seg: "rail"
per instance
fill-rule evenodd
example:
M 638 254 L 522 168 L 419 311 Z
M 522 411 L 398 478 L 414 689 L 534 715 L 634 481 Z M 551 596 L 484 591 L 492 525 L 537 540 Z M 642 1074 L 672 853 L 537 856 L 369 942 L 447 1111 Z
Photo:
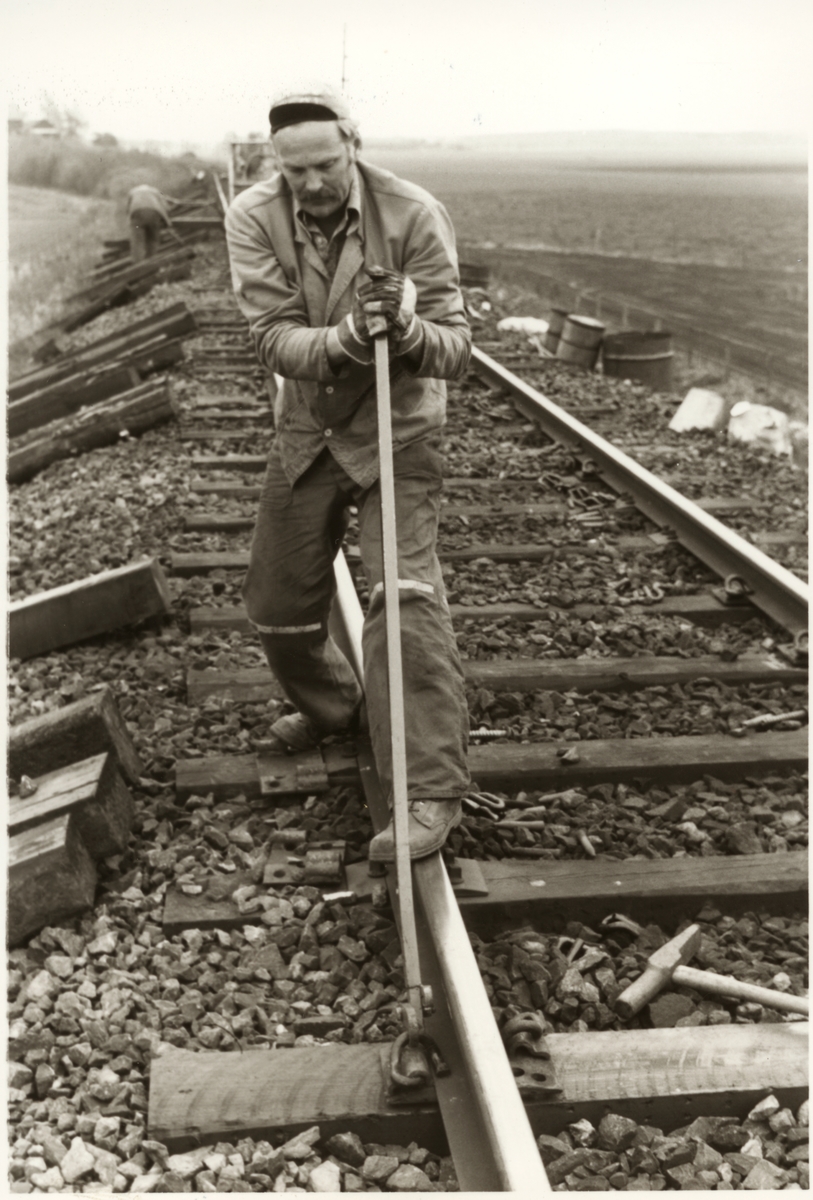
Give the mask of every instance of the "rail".
M 452 1074 L 435 1080 L 437 1098 L 462 1191 L 508 1191 L 537 1196 L 551 1192 L 541 1159 L 494 1017 L 442 857 L 436 854 L 413 865 L 420 954 L 424 981 L 432 985 L 439 1012 L 427 1020 L 427 1027 L 441 1047 Z M 364 678 L 361 638 L 362 612 L 347 563 L 340 550 L 334 565 L 337 593 L 331 617 L 331 628 L 360 678 Z M 376 833 L 386 824 L 390 814 L 377 782 L 372 755 L 366 755 L 361 776 Z
M 808 587 L 796 576 L 622 452 L 476 347 L 472 350 L 472 362 L 478 372 L 490 384 L 508 391 L 524 416 L 539 423 L 546 433 L 592 459 L 596 464 L 603 479 L 619 492 L 630 494 L 639 510 L 660 526 L 672 531 L 683 546 L 724 578 L 738 575 L 747 585 L 749 601 L 796 637 L 806 633 L 808 625 Z

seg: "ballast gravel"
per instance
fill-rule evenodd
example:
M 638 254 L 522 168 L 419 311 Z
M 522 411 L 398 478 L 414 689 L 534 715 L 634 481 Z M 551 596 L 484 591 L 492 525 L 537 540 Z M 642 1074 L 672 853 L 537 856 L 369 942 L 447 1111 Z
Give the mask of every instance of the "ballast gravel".
M 205 578 L 170 580 L 174 617 L 11 666 L 11 723 L 69 703 L 108 683 L 143 759 L 134 835 L 126 852 L 100 865 L 100 893 L 94 913 L 42 932 L 8 956 L 11 1192 L 284 1191 L 457 1191 L 452 1162 L 421 1148 L 363 1144 L 350 1132 L 322 1140 L 318 1127 L 289 1140 L 223 1142 L 180 1156 L 148 1138 L 145 1127 L 149 1062 L 173 1045 L 203 1050 L 388 1040 L 397 1029 L 394 1006 L 404 984 L 392 914 L 367 905 L 324 902 L 323 890 L 303 882 L 272 889 L 261 878 L 272 847 L 284 846 L 294 859 L 322 839 L 344 842 L 345 862 L 363 860 L 371 832 L 360 796 L 350 787 L 283 807 L 201 796 L 176 804 L 172 783 L 178 759 L 245 752 L 278 712 L 280 704 L 186 703 L 186 669 L 262 666 L 258 646 L 243 634 L 188 633 L 189 608 L 239 603 L 240 572 L 218 571 Z M 468 618 L 455 625 L 464 658 L 719 654 L 722 659 L 773 647 L 778 633 L 760 618 L 707 631 L 670 617 L 630 615 L 627 607 L 706 589 L 712 576 L 671 543 L 645 553 L 618 549 L 618 538 L 654 530 L 623 498 L 606 497 L 588 462 L 551 443 L 472 378 L 450 389 L 447 475 L 519 479 L 498 493 L 476 486 L 446 489 L 449 504 L 560 503 L 562 518 L 443 518 L 446 547 L 519 540 L 551 543 L 548 562 L 445 564 L 450 600 L 478 607 L 508 600 L 534 604 L 542 615 L 534 623 Z M 209 511 L 253 513 L 256 504 L 194 494 L 184 460 L 209 446 L 179 439 L 171 426 L 58 464 L 10 492 L 10 590 L 14 600 L 152 554 L 168 566 L 168 552 L 195 544 L 179 532 L 185 515 Z M 543 807 L 545 829 L 516 829 L 468 813 L 452 844 L 463 857 L 615 858 L 786 852 L 807 845 L 805 777 L 791 775 L 731 785 L 709 777 L 688 787 L 568 789 L 554 800 L 536 792 L 504 797 L 506 821 Z M 807 1106 L 793 1113 L 771 1097 L 745 1121 L 701 1117 L 686 1129 L 662 1132 L 610 1113 L 596 1130 L 583 1120 L 538 1140 L 551 1182 L 559 1190 L 807 1187 Z M 691 496 L 751 496 L 755 528 L 803 527 L 798 474 L 789 464 L 705 434 L 679 438 L 665 430 L 676 403 L 637 387 L 545 364 L 543 390 L 564 406 L 612 406 L 610 417 L 586 417 Z M 538 931 L 519 931 L 522 942 L 475 944 L 499 1022 L 515 1011 L 536 1011 L 557 1031 L 615 1027 L 609 1001 L 664 933 L 577 929 L 565 945 Z M 724 731 L 748 714 L 774 710 L 796 694 L 755 687 L 731 689 L 698 681 L 682 693 L 654 688 L 617 698 L 615 708 L 589 693 L 470 694 L 472 720 L 524 740 L 576 741 L 591 737 Z M 736 922 L 711 910 L 703 913 L 705 965 L 799 994 L 806 987 L 807 920 L 754 912 Z M 71 338 L 76 347 L 181 299 L 202 310 L 233 309 L 222 246 L 199 247 L 193 284 L 164 285 L 132 306 L 106 314 Z M 207 350 L 246 339 L 202 328 L 172 380 L 186 422 L 210 423 L 194 401 L 229 394 L 264 399 L 256 374 L 232 375 Z M 234 894 L 244 922 L 236 929 L 164 935 L 160 918 L 167 891 L 176 886 L 189 896 Z M 753 1007 L 711 1003 L 684 990 L 666 994 L 635 1021 L 642 1025 L 771 1021 L 775 1015 Z M 582 524 L 581 487 L 593 492 L 595 514 Z M 233 548 L 249 539 L 199 540 L 198 548 Z M 792 546 L 782 560 L 804 570 L 805 553 Z M 257 438 L 223 447 L 258 453 Z M 592 618 L 575 617 L 573 606 L 593 604 Z M 525 340 L 506 338 L 503 344 L 527 352 Z

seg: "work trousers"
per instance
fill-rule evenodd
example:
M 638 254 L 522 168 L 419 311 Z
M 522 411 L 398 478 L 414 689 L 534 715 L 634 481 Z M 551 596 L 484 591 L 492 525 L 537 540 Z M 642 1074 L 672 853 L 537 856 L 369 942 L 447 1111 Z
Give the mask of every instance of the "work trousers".
M 361 556 L 370 596 L 362 637 L 367 712 L 377 768 L 387 794 L 392 785 L 379 484 L 365 489 L 356 484 L 325 449 L 293 486 L 288 482 L 275 445 L 269 454 L 243 594 L 249 618 L 259 633 L 268 661 L 289 700 L 311 721 L 320 737 L 351 728 L 362 698 L 361 686 L 350 663 L 329 634 L 328 618 L 335 591 L 333 562 L 345 532 L 347 506 L 357 505 Z M 468 790 L 470 779 L 466 760 L 468 719 L 463 676 L 436 551 L 441 484 L 441 457 L 436 438 L 411 443 L 394 455 L 400 612 L 409 799 L 458 797 Z
M 130 215 L 130 238 L 131 256 L 134 262 L 140 262 L 153 255 L 157 250 L 161 231 L 164 226 L 164 222 L 159 212 L 153 209 L 137 209 Z

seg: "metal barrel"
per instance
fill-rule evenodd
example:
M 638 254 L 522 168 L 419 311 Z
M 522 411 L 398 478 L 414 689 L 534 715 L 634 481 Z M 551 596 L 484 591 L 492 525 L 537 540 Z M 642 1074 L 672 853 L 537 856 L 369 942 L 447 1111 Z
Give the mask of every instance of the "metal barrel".
M 605 336 L 602 351 L 604 375 L 633 380 L 649 386 L 654 390 L 667 391 L 672 389 L 674 356 L 671 332 L 663 330 L 653 331 L 625 331 Z
M 564 361 L 592 370 L 596 363 L 605 327 L 601 322 L 589 317 L 571 314 L 565 319 L 555 356 Z
M 468 287 L 487 287 L 490 279 L 490 266 L 461 261 L 459 265 L 460 277 L 461 285 Z
M 568 315 L 568 310 L 554 307 L 551 311 L 548 328 L 544 340 L 544 347 L 553 354 L 556 354 L 562 330 Z

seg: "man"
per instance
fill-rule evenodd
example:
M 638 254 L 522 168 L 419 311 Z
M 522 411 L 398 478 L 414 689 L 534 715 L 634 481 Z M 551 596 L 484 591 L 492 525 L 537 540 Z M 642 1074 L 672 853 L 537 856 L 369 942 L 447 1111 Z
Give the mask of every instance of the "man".
M 152 185 L 142 184 L 135 187 L 128 193 L 127 210 L 130 227 L 131 256 L 134 262 L 140 262 L 153 255 L 157 249 L 161 231 L 164 227 L 173 228 L 167 206 L 178 202 L 164 197 L 160 191 Z
M 280 173 L 240 193 L 227 212 L 226 229 L 234 288 L 263 365 L 284 379 L 275 402 L 276 439 L 270 450 L 243 596 L 270 665 L 298 713 L 280 718 L 271 728 L 275 749 L 306 749 L 330 734 L 359 729 L 363 691 L 350 665 L 327 632 L 328 615 L 335 590 L 332 562 L 344 534 L 344 509 L 357 506 L 362 561 L 371 597 L 363 631 L 367 714 L 377 766 L 384 788 L 392 791 L 384 613 L 374 351 L 367 320 L 373 313 L 387 316 L 390 351 L 399 582 L 406 718 L 410 853 L 416 859 L 438 850 L 461 817 L 461 800 L 470 783 L 466 759 L 468 721 L 462 673 L 435 549 L 441 485 L 441 431 L 445 419 L 446 379 L 462 375 L 470 358 L 470 333 L 459 288 L 453 229 L 445 209 L 427 192 L 357 158 L 361 140 L 342 100 L 327 92 L 282 96 L 271 108 L 269 121 Z M 393 822 L 370 843 L 371 861 L 394 861 Z

